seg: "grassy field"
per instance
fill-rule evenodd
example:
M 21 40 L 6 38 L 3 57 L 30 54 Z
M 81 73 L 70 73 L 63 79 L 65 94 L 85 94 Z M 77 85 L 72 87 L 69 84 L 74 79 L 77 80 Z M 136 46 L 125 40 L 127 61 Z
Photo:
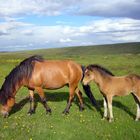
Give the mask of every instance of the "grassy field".
M 93 92 L 102 111 L 102 113 L 96 111 L 96 110 L 91 104 L 89 100 L 83 92 L 83 96 L 85 105 L 85 110 L 82 112 L 80 112 L 77 104 L 78 102 L 76 98 L 70 110 L 70 114 L 66 116 L 62 115 L 62 111 L 63 111 L 66 105 L 66 101 L 68 97 L 68 88 L 65 87 L 61 89 L 57 90 L 45 90 L 46 95 L 48 103 L 52 110 L 52 115 L 46 115 L 45 110 L 40 102 L 39 98 L 36 93 L 36 100 L 37 106 L 35 115 L 30 116 L 26 115 L 29 108 L 29 102 L 27 98 L 28 94 L 28 90 L 24 87 L 19 90 L 16 96 L 16 104 L 13 109 L 9 117 L 5 119 L 0 115 L 0 140 L 66 140 L 122 140 L 140 140 L 140 122 L 135 122 L 134 120 L 136 112 L 136 105 L 134 101 L 132 96 L 120 97 L 114 97 L 113 102 L 114 122 L 110 124 L 107 120 L 103 121 L 101 120 L 103 111 L 103 105 L 102 97 L 96 85 L 95 86 L 92 82 L 91 87 Z M 140 74 L 140 43 L 127 43 L 129 44 L 124 44 L 96 46 L 78 47 L 65 48 L 42 50 L 7 53 L 0 53 L 0 84 L 1 86 L 6 75 L 21 61 L 27 57 L 32 55 L 37 54 L 43 55 L 45 59 L 70 59 L 75 61 L 81 64 L 87 65 L 93 63 L 102 65 L 106 67 L 116 75 L 124 75 L 132 73 Z M 79 85 L 81 89 L 82 91 L 81 85 Z

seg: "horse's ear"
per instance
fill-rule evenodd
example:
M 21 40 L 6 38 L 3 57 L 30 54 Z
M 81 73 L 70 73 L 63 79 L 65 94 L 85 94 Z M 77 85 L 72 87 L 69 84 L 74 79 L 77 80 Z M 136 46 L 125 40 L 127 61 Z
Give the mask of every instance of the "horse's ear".
M 85 69 L 85 73 L 89 70 Z

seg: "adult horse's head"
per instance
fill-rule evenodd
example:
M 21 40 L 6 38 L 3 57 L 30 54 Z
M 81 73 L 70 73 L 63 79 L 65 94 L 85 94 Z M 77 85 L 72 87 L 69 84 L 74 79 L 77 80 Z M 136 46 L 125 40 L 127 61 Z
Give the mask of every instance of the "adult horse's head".
M 6 77 L 4 82 L 0 90 L 0 100 L 1 108 L 0 110 L 3 116 L 6 117 L 10 114 L 9 113 L 15 102 L 15 97 L 17 90 L 23 85 L 27 85 L 25 84 L 29 82 L 28 81 L 32 75 L 32 72 L 34 68 L 34 62 L 37 61 L 43 61 L 43 59 L 39 56 L 33 56 L 31 57 L 30 57 L 24 60 L 10 72 L 8 76 Z
M 15 103 L 15 98 L 14 97 L 10 97 L 9 95 L 9 97 L 5 94 L 4 90 L 1 89 L 0 92 L 0 104 L 1 102 L 0 106 L 0 110 L 1 114 L 5 117 L 8 117 L 9 113 L 11 109 Z
M 16 75 L 15 75 L 17 71 L 17 68 L 16 68 L 12 70 L 10 74 L 6 77 L 4 82 L 0 90 L 0 102 L 1 106 L 0 111 L 4 117 L 7 117 L 8 116 L 11 109 L 15 102 L 15 93 L 17 88 L 19 84 L 19 80 L 21 79 L 18 80 L 19 77 Z

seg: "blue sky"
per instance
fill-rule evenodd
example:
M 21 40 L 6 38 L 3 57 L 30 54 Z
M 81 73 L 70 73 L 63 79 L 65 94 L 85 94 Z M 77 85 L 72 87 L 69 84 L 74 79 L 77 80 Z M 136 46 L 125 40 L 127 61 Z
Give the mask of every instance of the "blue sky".
M 0 51 L 10 51 L 27 50 L 44 48 L 63 47 L 73 46 L 107 44 L 117 43 L 132 42 L 140 42 L 140 0 L 112 0 L 114 1 L 108 0 L 71 0 L 72 1 L 64 0 L 0 0 Z
M 88 23 L 90 23 L 91 20 L 103 19 L 104 18 L 93 16 L 84 16 L 78 15 L 80 16 L 72 15 L 66 15 L 50 16 L 40 16 L 30 15 L 32 16 L 27 16 L 20 20 L 21 21 L 31 23 L 33 24 L 45 26 L 45 25 L 50 26 L 63 24 L 62 25 L 76 26 L 80 26 L 84 25 Z

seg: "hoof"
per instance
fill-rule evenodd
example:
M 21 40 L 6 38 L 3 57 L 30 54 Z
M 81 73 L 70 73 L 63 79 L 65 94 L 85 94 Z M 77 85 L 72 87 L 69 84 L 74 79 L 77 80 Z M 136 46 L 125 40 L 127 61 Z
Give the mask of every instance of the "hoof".
M 139 121 L 140 118 L 136 118 L 135 121 Z
M 46 115 L 47 114 L 51 115 L 52 112 L 51 109 L 47 109 L 46 111 Z
M 65 109 L 62 113 L 66 115 L 70 114 L 68 113 L 70 112 L 66 110 Z
M 104 116 L 101 120 L 105 120 L 107 117 Z
M 111 118 L 109 119 L 109 123 L 113 122 L 114 120 L 115 119 Z
M 86 108 L 83 107 L 79 107 L 79 111 L 81 112 Z
M 29 110 L 27 114 L 30 116 L 31 115 L 35 113 L 35 111 L 33 110 Z

